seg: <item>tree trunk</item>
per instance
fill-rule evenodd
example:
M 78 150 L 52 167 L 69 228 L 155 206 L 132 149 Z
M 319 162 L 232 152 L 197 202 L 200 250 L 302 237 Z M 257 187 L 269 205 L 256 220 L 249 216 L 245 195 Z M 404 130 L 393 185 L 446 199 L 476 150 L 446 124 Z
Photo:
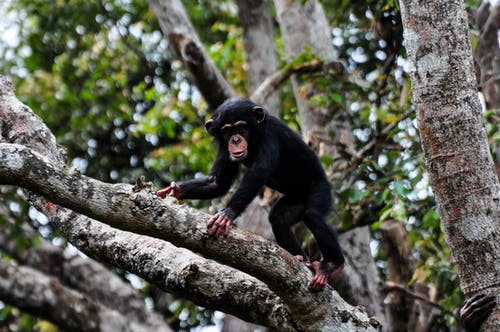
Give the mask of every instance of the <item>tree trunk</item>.
M 475 17 L 477 28 L 480 33 L 478 39 L 475 57 L 479 67 L 479 84 L 484 97 L 485 103 L 487 109 L 500 109 L 500 49 L 498 40 L 499 36 L 498 32 L 500 29 L 500 5 L 493 6 L 487 1 L 479 1 Z M 495 153 L 496 155 L 496 169 L 497 175 L 500 179 L 500 146 L 497 146 Z M 491 120 L 500 125 L 500 114 L 497 113 Z
M 488 292 L 496 295 L 498 304 L 500 291 L 499 276 L 500 266 L 500 186 L 489 150 L 478 96 L 466 14 L 463 0 L 450 0 L 418 1 L 400 0 L 404 29 L 404 33 L 409 61 L 414 104 L 417 110 L 417 117 L 428 170 L 447 241 L 449 245 L 461 279 L 461 288 L 468 297 L 479 292 Z M 500 305 L 483 325 L 483 331 L 500 331 Z
M 313 52 L 318 55 L 322 60 L 336 58 L 332 42 L 330 28 L 328 23 L 322 6 L 317 0 L 310 0 L 305 2 L 288 0 L 275 0 L 274 2 L 286 52 L 290 58 L 295 58 L 304 51 L 306 46 L 310 46 Z M 327 109 L 319 109 L 308 104 L 309 98 L 319 92 L 318 88 L 313 84 L 302 82 L 297 75 L 292 75 L 292 82 L 294 93 L 298 108 L 302 121 L 302 129 L 304 137 L 308 137 L 313 134 L 324 133 L 324 129 L 331 124 L 331 112 Z
M 407 285 L 411 279 L 410 256 L 410 245 L 407 232 L 403 223 L 395 220 L 386 220 L 381 224 L 380 229 L 383 238 L 382 245 L 384 253 L 387 258 L 387 281 L 403 285 Z M 413 331 L 413 326 L 409 325 L 414 321 L 410 317 L 414 303 L 413 299 L 409 298 L 406 294 L 401 292 L 389 291 L 384 300 L 386 311 L 387 331 Z

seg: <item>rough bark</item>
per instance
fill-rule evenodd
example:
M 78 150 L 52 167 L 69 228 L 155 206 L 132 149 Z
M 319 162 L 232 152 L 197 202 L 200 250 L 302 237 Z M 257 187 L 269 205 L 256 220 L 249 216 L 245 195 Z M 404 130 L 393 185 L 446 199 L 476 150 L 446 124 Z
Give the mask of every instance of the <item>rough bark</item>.
M 189 299 L 202 306 L 223 311 L 249 321 L 274 328 L 295 329 L 288 310 L 281 301 L 266 285 L 254 278 L 239 271 L 203 258 L 186 249 L 176 247 L 165 241 L 128 232 L 118 231 L 108 226 L 72 212 L 66 209 L 62 210 L 55 207 L 51 212 L 55 217 L 53 223 L 65 236 L 71 242 L 84 252 L 98 259 L 127 270 L 140 276 L 164 290 L 174 295 Z
M 38 238 L 36 244 L 32 243 L 28 244 L 20 250 L 15 238 L 11 237 L 13 223 L 8 220 L 8 213 L 4 207 L 0 206 L 0 216 L 4 218 L 5 223 L 0 229 L 0 249 L 12 257 L 20 264 L 29 266 L 49 276 L 55 277 L 65 286 L 73 289 L 85 295 L 90 299 L 107 307 L 112 308 L 130 319 L 143 322 L 153 330 L 163 330 L 167 328 L 163 319 L 157 314 L 148 311 L 145 306 L 145 299 L 134 289 L 115 274 L 96 261 L 78 256 L 70 256 L 61 247 L 57 247 L 44 238 Z M 24 235 L 30 238 L 34 238 L 34 230 L 26 225 L 21 225 Z
M 353 229 L 340 235 L 339 238 L 342 248 L 347 249 L 346 253 L 349 269 L 338 278 L 340 279 L 335 281 L 335 287 L 344 299 L 354 305 L 361 305 L 365 307 L 369 315 L 374 316 L 384 327 L 386 321 L 380 291 L 382 284 L 376 265 L 370 251 L 370 244 L 371 238 L 369 225 Z
M 189 72 L 194 82 L 211 109 L 214 109 L 222 103 L 226 99 L 234 96 L 234 92 L 229 84 L 215 66 L 206 53 L 203 46 L 196 33 L 189 19 L 181 1 L 177 0 L 149 0 L 150 5 L 154 12 L 160 24 L 162 30 L 186 68 Z
M 500 186 L 489 150 L 479 102 L 464 2 L 460 0 L 440 0 L 422 2 L 405 0 L 400 2 L 408 57 L 410 64 L 410 77 L 421 138 L 431 182 L 445 234 L 460 276 L 461 288 L 468 297 L 480 291 L 496 294 L 499 303 L 500 284 Z M 483 325 L 484 332 L 500 330 L 500 305 Z
M 498 40 L 499 36 L 498 32 L 500 29 L 500 5 L 493 6 L 487 1 L 479 1 L 475 17 L 477 28 L 480 33 L 477 40 L 477 44 L 475 54 L 475 58 L 479 67 L 479 85 L 484 97 L 485 103 L 487 109 L 500 109 L 500 48 Z M 497 175 L 500 179 L 500 146 L 497 146 L 495 153 L 496 155 L 496 169 Z M 491 119 L 498 124 L 500 121 L 500 113 Z
M 275 42 L 275 31 L 271 14 L 269 0 L 236 0 L 238 6 L 240 21 L 243 28 L 244 45 L 248 67 L 248 85 L 250 93 L 253 93 L 266 78 L 278 69 L 278 57 Z M 267 98 L 258 102 L 265 107 L 273 116 L 279 116 L 279 95 L 275 89 Z
M 131 236 L 117 230 L 104 229 L 101 223 L 56 206 L 44 200 L 32 196 L 31 200 L 38 208 L 47 213 L 56 227 L 81 250 L 91 257 L 99 257 L 109 264 L 118 264 L 129 271 L 137 274 L 160 287 L 175 294 L 179 294 L 201 305 L 213 307 L 214 298 L 226 298 L 219 309 L 224 310 L 247 320 L 254 320 L 263 325 L 275 327 L 280 326 L 287 328 L 294 325 L 287 311 L 273 293 L 261 285 L 256 285 L 248 281 L 248 276 L 243 279 L 239 278 L 241 273 L 227 279 L 225 283 L 221 283 L 220 276 L 233 275 L 233 270 L 226 271 L 227 267 L 200 269 L 197 279 L 184 276 L 182 266 L 168 263 L 175 260 L 179 251 L 173 251 L 172 255 L 167 255 L 161 250 L 157 257 L 164 257 L 163 264 L 154 265 L 153 276 L 170 276 L 164 280 L 152 279 L 149 271 L 151 259 L 147 260 L 137 259 L 150 254 L 148 250 L 141 252 L 137 250 L 147 242 L 154 247 L 162 247 L 164 241 L 150 239 L 143 236 Z M 5 88 L 8 84 L 3 78 L 0 86 L 2 96 L 0 106 L 0 135 L 2 141 L 19 142 L 37 149 L 52 160 L 62 163 L 65 157 L 61 155 L 62 151 L 56 144 L 53 136 L 43 122 L 16 99 L 9 87 Z M 111 243 L 111 247 L 107 247 L 109 256 L 104 256 L 105 247 L 99 247 L 100 242 L 95 243 L 94 239 L 103 240 L 107 244 Z M 183 257 L 188 261 L 193 260 L 201 265 L 200 257 L 184 253 Z M 249 284 L 251 289 L 260 290 L 241 293 L 239 289 L 246 290 L 249 288 L 240 286 Z M 122 242 L 122 250 L 114 250 L 120 239 L 127 238 Z M 216 280 L 221 285 L 205 284 L 207 280 Z M 234 298 L 226 296 L 234 292 Z M 128 255 L 131 250 L 137 255 Z M 209 274 L 215 270 L 215 275 Z M 44 140 L 46 144 L 39 144 Z
M 126 331 L 171 331 L 167 326 L 152 328 L 141 323 L 98 304 L 79 293 L 64 286 L 55 278 L 50 277 L 31 268 L 22 266 L 17 266 L 0 258 L 0 298 L 5 301 L 33 314 L 49 319 L 68 331 L 99 331 L 103 332 Z
M 28 188 L 34 192 L 42 195 L 51 201 L 106 223 L 114 227 L 157 237 L 200 253 L 253 275 L 263 281 L 288 305 L 291 314 L 300 329 L 350 331 L 354 329 L 361 330 L 373 330 L 368 317 L 363 313 L 347 304 L 331 288 L 319 293 L 311 293 L 307 286 L 310 279 L 310 272 L 289 254 L 275 244 L 256 236 L 235 230 L 225 239 L 215 240 L 208 238 L 205 225 L 208 215 L 196 210 L 180 206 L 169 200 L 159 200 L 151 187 L 135 187 L 125 184 L 107 184 L 84 176 L 73 170 L 69 170 L 53 156 L 47 158 L 19 144 L 0 143 L 0 183 L 11 183 Z M 25 135 L 33 132 L 28 122 L 14 123 L 16 117 L 21 116 L 25 121 L 35 117 L 30 110 L 16 99 L 11 85 L 3 78 L 0 82 L 0 117 L 2 125 L 0 136 L 4 141 L 15 142 L 32 136 Z M 74 240 L 84 242 L 91 240 L 83 236 Z M 56 207 L 51 203 L 46 205 L 49 211 Z M 19 126 L 11 130 L 15 123 Z M 87 230 L 92 225 L 84 225 Z M 55 142 L 49 137 L 47 141 Z
M 320 330 L 338 325 L 340 331 L 346 328 L 371 329 L 368 317 L 346 303 L 330 288 L 318 294 L 311 293 L 307 286 L 310 276 L 305 267 L 277 245 L 257 236 L 233 230 L 227 239 L 215 241 L 208 238 L 205 225 L 208 215 L 190 208 L 180 208 L 172 201 L 162 202 L 155 196 L 152 188 L 135 192 L 132 186 L 124 184 L 106 184 L 73 172 L 52 163 L 42 156 L 20 145 L 0 143 L 0 183 L 22 186 L 45 197 L 53 202 L 109 224 L 114 227 L 138 233 L 152 235 L 205 254 L 227 264 L 252 274 L 267 283 L 290 307 L 292 316 L 301 329 L 309 328 Z M 73 242 L 78 247 L 91 240 L 86 233 L 77 235 Z M 145 267 L 139 274 L 154 282 L 156 280 L 145 273 L 149 270 Z M 92 226 L 83 224 L 84 229 Z M 48 204 L 48 210 L 55 208 Z M 110 244 L 106 247 L 110 249 L 114 246 Z M 152 254 L 148 260 L 154 260 Z M 124 242 L 131 243 L 128 238 Z

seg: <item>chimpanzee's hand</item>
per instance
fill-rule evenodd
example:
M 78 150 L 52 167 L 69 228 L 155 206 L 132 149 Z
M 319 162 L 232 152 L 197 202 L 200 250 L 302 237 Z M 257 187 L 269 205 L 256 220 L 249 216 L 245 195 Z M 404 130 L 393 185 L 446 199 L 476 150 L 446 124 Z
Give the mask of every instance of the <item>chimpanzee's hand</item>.
M 164 198 L 171 192 L 173 192 L 174 197 L 178 199 L 182 196 L 182 194 L 180 186 L 174 182 L 170 182 L 172 183 L 167 187 L 156 192 L 158 193 L 156 193 L 160 198 Z
M 464 305 L 460 310 L 460 315 L 461 321 L 463 326 L 467 332 L 473 332 L 478 331 L 481 325 L 485 319 L 492 311 L 495 306 L 495 296 L 482 294 L 480 293 L 467 300 Z
M 216 238 L 221 235 L 228 236 L 230 228 L 232 222 L 236 216 L 231 208 L 226 208 L 221 210 L 211 217 L 207 224 L 207 228 L 209 229 L 209 235 L 213 236 Z

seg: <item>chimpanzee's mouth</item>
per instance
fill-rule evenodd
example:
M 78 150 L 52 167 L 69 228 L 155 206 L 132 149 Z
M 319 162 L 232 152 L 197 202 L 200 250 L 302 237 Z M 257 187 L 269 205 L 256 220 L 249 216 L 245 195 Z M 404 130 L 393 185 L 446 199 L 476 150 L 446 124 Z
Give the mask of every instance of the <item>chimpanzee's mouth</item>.
M 240 160 L 245 158 L 247 154 L 247 150 L 245 149 L 243 149 L 243 150 L 231 152 L 231 159 L 234 161 Z

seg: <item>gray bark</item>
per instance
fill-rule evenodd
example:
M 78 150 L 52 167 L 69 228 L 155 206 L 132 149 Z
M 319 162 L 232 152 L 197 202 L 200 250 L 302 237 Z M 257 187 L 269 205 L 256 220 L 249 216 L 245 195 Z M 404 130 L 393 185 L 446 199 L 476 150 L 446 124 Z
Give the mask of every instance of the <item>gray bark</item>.
M 13 222 L 9 220 L 7 209 L 0 205 L 0 216 L 6 221 L 0 229 L 0 249 L 11 256 L 20 264 L 29 266 L 49 276 L 55 277 L 65 286 L 80 292 L 90 299 L 107 307 L 112 308 L 130 319 L 143 322 L 153 330 L 163 330 L 167 328 L 163 318 L 156 313 L 148 312 L 145 306 L 145 299 L 127 283 L 104 266 L 94 260 L 77 256 L 71 256 L 65 252 L 63 248 L 57 247 L 47 240 L 39 237 L 35 243 L 25 243 L 25 247 L 20 249 L 15 237 L 11 236 L 13 229 Z M 27 225 L 20 225 L 24 235 L 30 238 L 35 238 L 34 231 Z
M 165 241 L 128 232 L 119 231 L 81 215 L 77 216 L 70 210 L 58 210 L 53 223 L 68 239 L 86 253 L 101 260 L 135 273 L 165 291 L 174 295 L 188 299 L 202 306 L 223 311 L 244 319 L 274 328 L 295 329 L 288 310 L 277 296 L 271 292 L 267 286 L 253 277 L 231 268 L 201 257 L 184 248 L 178 248 Z
M 500 49 L 498 39 L 498 30 L 500 30 L 500 5 L 492 6 L 488 1 L 479 1 L 476 16 L 476 21 L 477 27 L 480 33 L 478 40 L 476 52 L 476 56 L 480 69 L 480 84 L 485 100 L 487 109 L 500 109 Z
M 281 0 L 274 1 L 286 52 L 290 58 L 294 58 L 301 54 L 306 46 L 310 46 L 320 59 L 327 60 L 335 59 L 336 57 L 331 38 L 331 32 L 322 7 L 318 1 L 314 0 L 307 1 L 303 5 L 301 1 Z M 297 75 L 292 75 L 292 83 L 295 97 L 302 121 L 302 129 L 304 137 L 308 137 L 312 133 L 323 133 L 325 128 L 331 124 L 331 115 L 328 109 L 319 109 L 311 107 L 307 102 L 310 97 L 318 92 L 317 87 L 310 83 L 302 82 Z
M 466 14 L 463 0 L 439 0 L 422 2 L 406 0 L 400 1 L 408 58 L 410 62 L 410 76 L 420 133 L 430 179 L 447 240 L 460 277 L 461 287 L 467 297 L 479 292 L 488 292 L 496 295 L 499 303 L 500 286 L 499 282 L 500 266 L 500 186 L 489 150 L 478 96 Z M 500 305 L 483 325 L 483 331 L 500 331 Z
M 228 312 L 247 320 L 253 320 L 263 325 L 275 327 L 280 326 L 287 328 L 293 324 L 287 311 L 276 296 L 261 284 L 254 284 L 249 276 L 240 277 L 244 275 L 222 265 L 215 267 L 203 267 L 193 276 L 190 268 L 186 270 L 179 262 L 177 256 L 181 255 L 183 259 L 192 264 L 194 269 L 203 264 L 202 258 L 186 251 L 180 253 L 171 245 L 163 241 L 116 230 L 83 216 L 57 206 L 50 202 L 31 196 L 32 202 L 49 216 L 54 226 L 77 247 L 88 255 L 99 258 L 111 265 L 115 264 L 140 276 L 163 289 L 208 307 L 213 307 L 217 302 L 217 308 Z M 20 142 L 37 149 L 52 160 L 63 165 L 64 156 L 61 155 L 62 150 L 56 145 L 54 137 L 37 116 L 15 98 L 8 82 L 2 77 L 0 87 L 0 136 L 2 140 L 15 143 Z M 159 248 L 155 258 L 142 259 L 152 254 L 148 247 Z M 229 277 L 223 284 L 221 277 Z M 220 298 L 224 298 L 224 301 L 216 302 Z M 151 261 L 159 263 L 152 266 Z M 121 250 L 115 249 L 121 244 Z M 44 140 L 46 144 L 39 144 Z
M 0 299 L 38 316 L 46 318 L 56 323 L 61 327 L 70 331 L 97 331 L 108 332 L 122 331 L 126 332 L 157 331 L 171 331 L 166 325 L 162 327 L 158 326 L 154 328 L 143 325 L 140 321 L 132 320 L 128 317 L 122 315 L 116 311 L 104 307 L 85 297 L 81 294 L 62 285 L 56 278 L 50 277 L 31 268 L 12 264 L 0 258 Z
M 498 32 L 500 29 L 500 5 L 493 6 L 487 1 L 479 1 L 475 18 L 477 27 L 480 33 L 477 40 L 477 46 L 475 56 L 477 62 L 479 66 L 479 82 L 481 91 L 482 91 L 487 109 L 500 109 L 500 48 L 498 40 L 499 36 Z M 497 146 L 495 153 L 496 155 L 496 169 L 497 175 L 500 179 L 500 146 Z M 491 120 L 500 125 L 500 114 L 497 113 Z
M 334 282 L 335 287 L 344 299 L 354 305 L 361 305 L 365 307 L 370 316 L 374 316 L 381 324 L 385 326 L 385 316 L 382 301 L 381 291 L 382 283 L 378 270 L 370 251 L 370 243 L 371 239 L 370 226 L 363 226 L 349 231 L 339 235 L 340 243 L 343 249 L 347 251 L 348 270 L 339 277 L 340 279 Z
M 387 281 L 392 283 L 406 285 L 411 281 L 412 271 L 410 264 L 410 245 L 407 231 L 404 224 L 395 220 L 385 220 L 380 227 L 383 238 L 382 244 L 387 264 Z M 414 301 L 404 293 L 400 292 L 393 292 L 389 291 L 384 300 L 386 308 L 387 331 L 413 331 L 415 322 L 411 317 Z

